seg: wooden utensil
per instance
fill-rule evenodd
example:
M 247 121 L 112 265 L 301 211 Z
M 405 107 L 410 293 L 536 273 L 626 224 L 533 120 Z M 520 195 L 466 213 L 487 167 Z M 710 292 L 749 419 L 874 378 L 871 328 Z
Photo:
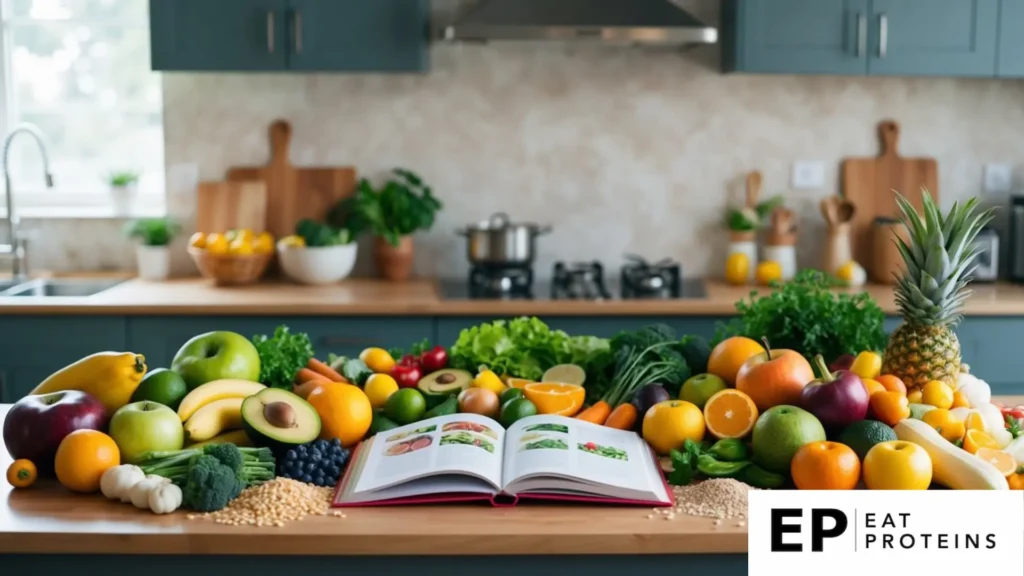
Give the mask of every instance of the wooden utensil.
M 756 209 L 761 193 L 763 179 L 761 173 L 758 171 L 753 171 L 748 174 L 746 181 L 746 195 L 745 202 L 747 208 Z
M 773 210 L 770 219 L 770 229 L 768 237 L 767 244 L 771 246 L 790 246 L 795 245 L 797 228 L 795 220 L 795 215 L 793 211 L 784 207 L 780 207 Z
M 197 187 L 196 230 L 204 233 L 223 232 L 234 229 L 249 229 L 257 233 L 264 231 L 266 224 L 267 196 L 267 186 L 262 180 L 233 182 L 227 181 L 210 181 L 200 182 Z
M 917 210 L 923 210 L 922 187 L 926 187 L 937 202 L 939 196 L 937 162 L 931 158 L 903 158 L 898 155 L 899 124 L 891 119 L 879 123 L 878 127 L 882 151 L 878 157 L 845 159 L 842 166 L 842 191 L 845 198 L 856 206 L 856 212 L 851 221 L 850 229 L 854 259 L 869 269 L 875 249 L 871 227 L 876 217 L 893 218 L 899 216 L 893 190 L 900 191 Z
M 267 195 L 266 230 L 278 237 L 294 234 L 296 222 L 305 218 L 322 220 L 330 208 L 339 201 L 353 194 L 356 187 L 356 170 L 351 167 L 326 167 L 298 168 L 290 163 L 289 150 L 292 133 L 291 125 L 285 120 L 276 120 L 269 128 L 271 155 L 269 163 L 261 167 L 238 167 L 228 170 L 227 179 L 233 181 L 259 180 L 266 183 Z
M 852 203 L 844 200 L 838 196 L 831 196 L 821 201 L 821 209 L 827 223 L 826 244 L 823 261 L 823 269 L 827 272 L 834 273 L 843 265 L 852 260 L 852 253 L 850 237 L 850 221 L 855 214 L 855 209 Z

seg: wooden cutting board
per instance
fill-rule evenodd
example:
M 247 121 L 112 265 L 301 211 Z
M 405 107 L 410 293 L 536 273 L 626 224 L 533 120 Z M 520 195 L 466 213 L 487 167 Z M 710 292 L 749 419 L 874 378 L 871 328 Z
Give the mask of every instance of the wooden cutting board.
M 204 233 L 223 232 L 234 229 L 249 229 L 255 232 L 263 232 L 266 225 L 267 197 L 267 186 L 262 180 L 232 182 L 228 181 L 207 181 L 199 183 L 197 189 L 196 230 Z
M 269 163 L 261 167 L 236 167 L 229 170 L 226 177 L 231 181 L 244 181 L 257 180 L 265 182 L 267 190 L 266 230 L 277 238 L 294 234 L 296 222 L 305 218 L 322 220 L 330 208 L 340 200 L 353 195 L 357 182 L 356 170 L 351 167 L 323 167 L 301 168 L 292 165 L 289 157 L 292 128 L 286 120 L 276 120 L 269 128 L 271 155 Z
M 899 124 L 891 119 L 878 123 L 882 152 L 877 158 L 845 158 L 842 167 L 842 192 L 845 198 L 855 205 L 855 214 L 850 227 L 853 255 L 855 260 L 870 269 L 872 255 L 876 252 L 873 241 L 872 224 L 877 217 L 897 218 L 899 214 L 893 190 L 900 191 L 919 211 L 923 209 L 922 187 L 927 188 L 935 200 L 939 199 L 937 161 L 932 158 L 905 158 L 898 155 Z

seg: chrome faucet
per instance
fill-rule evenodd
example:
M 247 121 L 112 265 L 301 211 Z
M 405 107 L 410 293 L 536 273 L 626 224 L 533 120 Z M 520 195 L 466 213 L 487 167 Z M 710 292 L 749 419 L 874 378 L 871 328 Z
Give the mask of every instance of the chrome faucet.
M 50 171 L 48 155 L 41 130 L 33 124 L 23 123 L 15 127 L 6 137 L 3 147 L 3 168 L 5 184 L 5 191 L 7 219 L 8 245 L 0 245 L 0 256 L 13 256 L 12 275 L 16 281 L 27 279 L 28 273 L 26 259 L 26 247 L 19 230 L 20 220 L 14 209 L 13 198 L 14 194 L 10 175 L 9 162 L 10 150 L 12 141 L 19 133 L 24 133 L 33 137 L 39 148 L 42 158 L 46 188 L 53 188 L 53 178 Z

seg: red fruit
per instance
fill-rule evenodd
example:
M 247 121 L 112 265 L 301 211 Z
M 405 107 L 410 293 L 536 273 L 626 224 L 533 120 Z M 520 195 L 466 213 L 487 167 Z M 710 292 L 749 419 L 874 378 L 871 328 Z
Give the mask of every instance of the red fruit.
M 420 363 L 425 371 L 429 373 L 446 368 L 448 365 L 448 355 L 446 349 L 442 346 L 438 345 L 429 350 L 422 353 L 419 359 Z
M 397 364 L 401 366 L 414 367 L 418 368 L 421 366 L 419 358 L 417 356 L 410 354 L 404 354 Z
M 415 388 L 422 375 L 420 368 L 413 366 L 396 365 L 392 370 L 391 375 L 401 388 Z

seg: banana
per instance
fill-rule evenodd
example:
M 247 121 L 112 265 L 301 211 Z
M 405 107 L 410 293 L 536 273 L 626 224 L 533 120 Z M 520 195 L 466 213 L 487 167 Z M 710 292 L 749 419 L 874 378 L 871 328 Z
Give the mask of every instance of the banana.
M 216 444 L 229 443 L 241 447 L 249 447 L 254 445 L 244 430 L 233 430 L 216 436 L 208 440 L 187 445 L 186 448 L 191 449 L 197 449 L 210 444 Z
M 178 408 L 178 414 L 182 422 L 186 422 L 202 407 L 215 401 L 228 398 L 243 398 L 257 393 L 266 388 L 262 384 L 246 380 L 232 379 L 223 379 L 209 382 L 194 389 L 184 397 Z
M 195 412 L 184 424 L 184 430 L 189 442 L 201 442 L 210 439 L 227 430 L 236 429 L 242 427 L 241 408 L 243 398 L 224 398 L 207 404 Z

